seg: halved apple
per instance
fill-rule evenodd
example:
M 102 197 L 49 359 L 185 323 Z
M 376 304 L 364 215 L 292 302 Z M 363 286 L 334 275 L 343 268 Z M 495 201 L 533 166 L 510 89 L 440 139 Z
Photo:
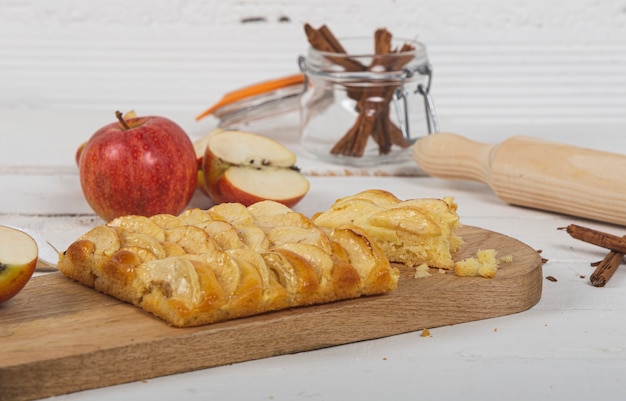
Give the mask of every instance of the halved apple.
M 297 156 L 293 152 L 274 140 L 257 134 L 240 131 L 219 131 L 208 135 L 202 165 L 204 184 L 207 193 L 215 203 L 234 202 L 242 203 L 247 206 L 262 200 L 274 200 L 287 206 L 292 207 L 304 197 L 310 188 L 310 184 L 295 165 Z
M 223 130 L 219 128 L 205 135 L 198 139 L 193 142 L 194 149 L 196 153 L 196 157 L 198 161 L 198 166 L 197 187 L 201 192 L 208 196 L 210 195 L 206 186 L 205 178 L 203 172 L 203 161 L 206 148 L 211 137 L 217 133 Z
M 0 226 L 0 303 L 6 301 L 14 296 L 24 287 L 31 277 L 35 269 L 38 258 L 38 247 L 36 242 L 32 237 L 20 230 L 10 227 L 4 226 Z

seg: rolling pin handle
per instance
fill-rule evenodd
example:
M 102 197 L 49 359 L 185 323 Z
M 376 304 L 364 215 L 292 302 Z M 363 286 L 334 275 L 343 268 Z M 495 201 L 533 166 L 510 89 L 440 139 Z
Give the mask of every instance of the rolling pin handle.
M 446 179 L 478 181 L 490 185 L 491 181 L 490 174 L 490 165 L 491 155 L 496 149 L 496 145 L 488 145 L 476 142 L 456 134 L 448 133 L 437 133 L 420 138 L 413 146 L 413 158 L 420 168 L 430 176 Z

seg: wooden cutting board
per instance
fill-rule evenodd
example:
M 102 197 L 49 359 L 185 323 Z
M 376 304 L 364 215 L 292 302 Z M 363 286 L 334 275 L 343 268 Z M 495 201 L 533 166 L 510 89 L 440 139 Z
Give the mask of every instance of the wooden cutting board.
M 216 324 L 191 328 L 174 328 L 135 307 L 76 283 L 57 273 L 32 278 L 22 292 L 10 301 L 0 305 L 0 400 L 28 400 L 267 357 L 316 349 L 425 329 L 508 315 L 529 309 L 540 300 L 542 287 L 541 257 L 535 250 L 513 238 L 475 227 L 462 227 L 460 234 L 466 242 L 456 259 L 475 256 L 477 249 L 496 249 L 500 257 L 511 255 L 512 263 L 502 263 L 495 278 L 463 277 L 432 271 L 432 277 L 414 279 L 414 270 L 401 266 L 402 272 L 398 288 L 389 294 L 282 311 Z

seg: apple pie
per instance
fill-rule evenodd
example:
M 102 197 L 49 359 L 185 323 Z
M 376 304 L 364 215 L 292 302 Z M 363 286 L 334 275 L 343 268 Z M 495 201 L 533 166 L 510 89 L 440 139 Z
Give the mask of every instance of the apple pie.
M 336 229 L 356 226 L 361 229 L 382 248 L 387 258 L 392 262 L 397 262 L 412 267 L 424 264 L 434 268 L 454 269 L 453 257 L 463 244 L 462 238 L 456 234 L 461 225 L 454 199 L 450 197 L 441 199 L 433 198 L 424 198 L 401 200 L 387 191 L 374 189 L 365 191 L 336 200 L 329 210 L 315 215 L 312 220 L 316 225 L 329 229 Z
M 320 228 L 309 218 L 281 204 L 271 201 L 262 201 L 247 207 L 237 203 L 223 203 L 206 210 L 190 209 L 177 216 L 161 214 L 150 217 L 136 216 L 123 216 L 92 229 L 72 243 L 60 256 L 58 267 L 63 274 L 85 285 L 139 307 L 177 327 L 196 326 L 293 307 L 324 303 L 367 295 L 388 293 L 397 287 L 399 270 L 391 265 L 380 246 L 358 225 L 329 229 Z

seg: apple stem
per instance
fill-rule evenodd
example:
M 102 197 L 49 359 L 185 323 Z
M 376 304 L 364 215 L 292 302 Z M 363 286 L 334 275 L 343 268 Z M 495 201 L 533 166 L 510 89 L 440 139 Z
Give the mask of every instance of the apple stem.
M 125 130 L 127 130 L 131 128 L 125 120 L 122 113 L 120 111 L 116 111 L 115 113 L 118 120 L 124 129 Z

